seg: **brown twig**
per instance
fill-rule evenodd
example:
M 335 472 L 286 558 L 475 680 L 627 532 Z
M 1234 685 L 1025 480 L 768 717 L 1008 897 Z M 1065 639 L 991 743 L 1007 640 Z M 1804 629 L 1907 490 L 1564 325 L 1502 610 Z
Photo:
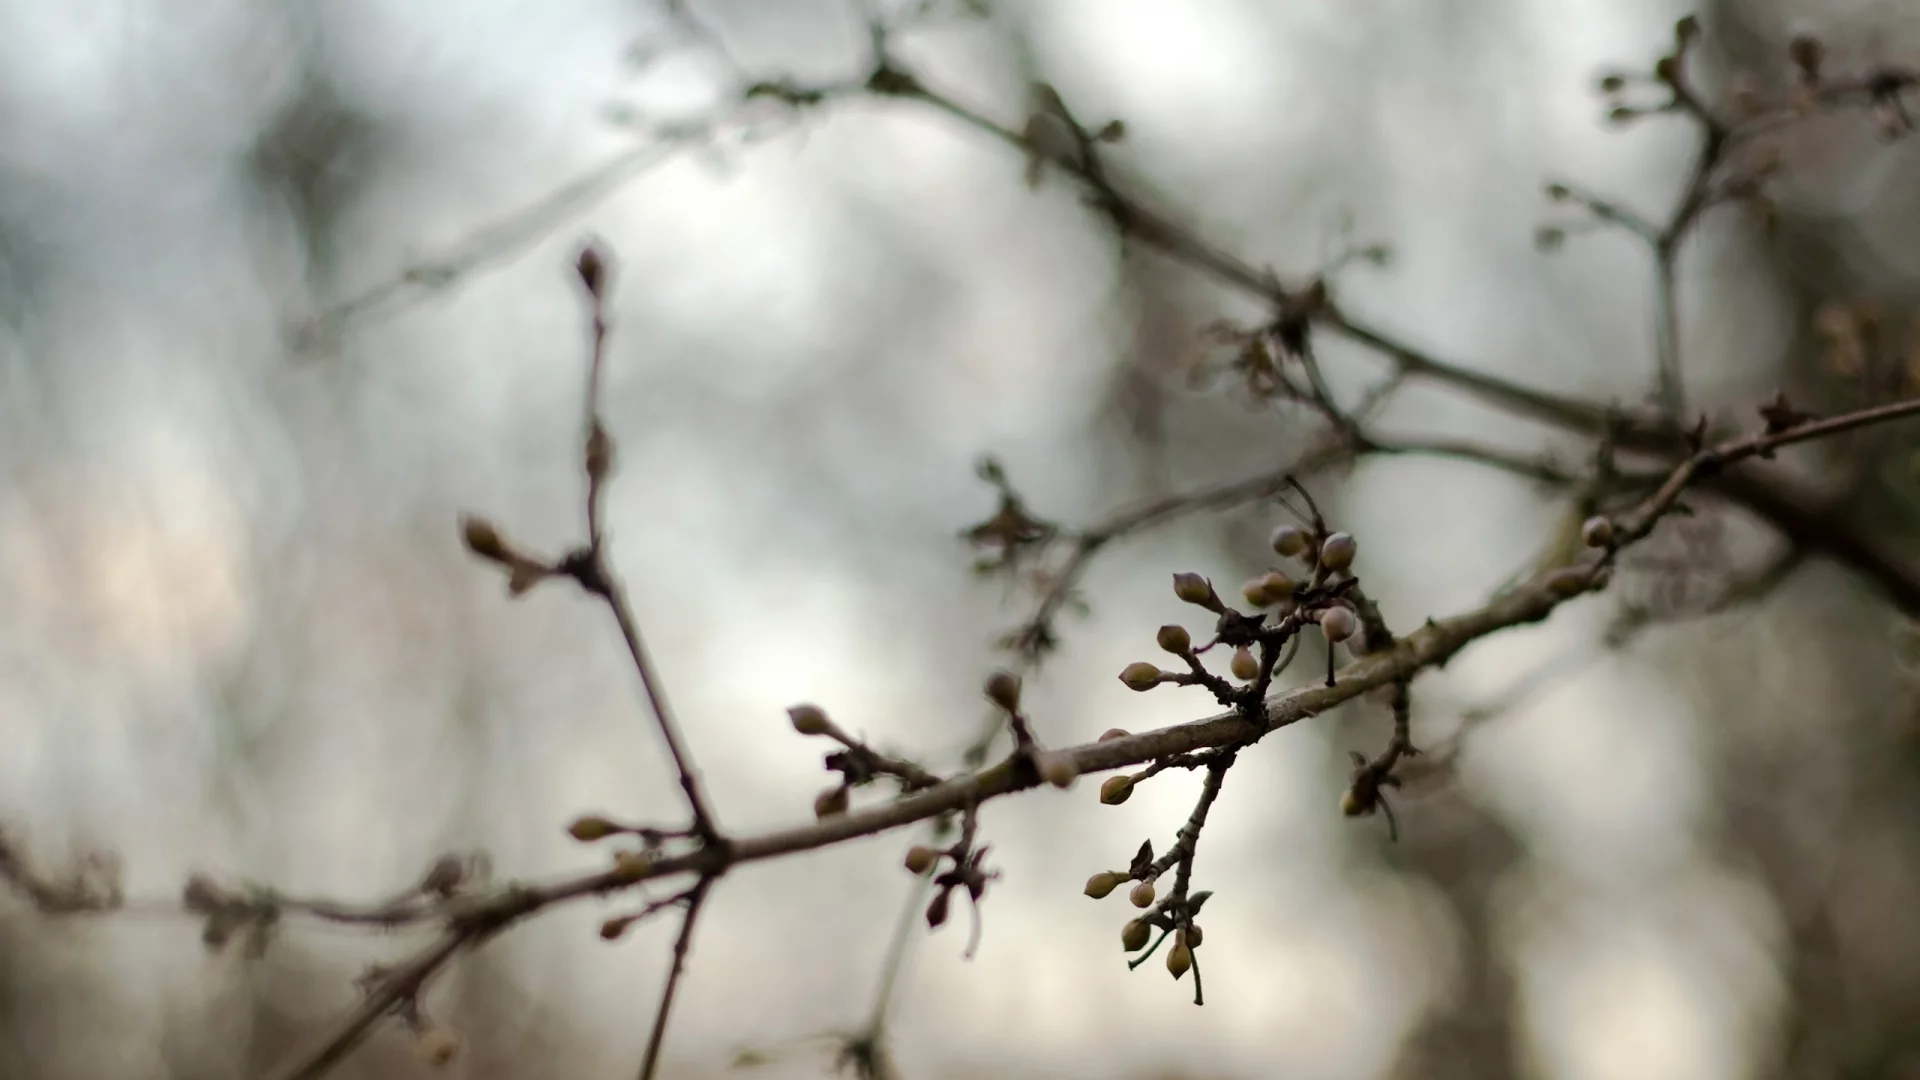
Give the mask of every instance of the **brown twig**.
M 685 969 L 685 964 L 695 926 L 716 875 L 703 875 L 690 891 L 686 899 L 686 911 L 674 944 L 670 966 L 639 1074 L 639 1080 L 652 1080 L 656 1074 L 665 1032 L 677 990 Z

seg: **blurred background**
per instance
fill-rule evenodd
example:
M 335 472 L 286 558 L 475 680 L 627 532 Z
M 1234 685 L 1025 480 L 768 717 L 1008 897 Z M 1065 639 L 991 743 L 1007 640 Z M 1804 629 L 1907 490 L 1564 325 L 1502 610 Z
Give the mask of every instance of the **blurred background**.
M 1187 380 L 1202 325 L 1260 313 L 1186 270 L 1119 242 L 1064 182 L 1027 189 L 1016 152 L 923 106 L 853 95 L 805 112 L 739 98 L 745 81 L 858 82 L 869 66 L 868 10 L 848 0 L 342 2 L 9 0 L 0 12 L 0 824 L 49 873 L 110 850 L 134 898 L 171 898 L 193 869 L 304 894 L 372 899 L 405 887 L 441 852 L 483 850 L 502 878 L 599 867 L 563 830 L 583 810 L 673 822 L 678 797 L 610 618 L 575 590 L 552 586 L 517 601 L 458 545 L 458 515 L 484 512 L 518 543 L 553 553 L 578 538 L 585 306 L 568 264 L 589 235 L 617 258 L 607 409 L 621 457 L 608 508 L 614 551 L 725 826 L 744 833 L 805 820 L 826 774 L 781 710 L 809 699 L 876 743 L 952 769 L 985 715 L 977 687 L 1031 598 L 973 574 L 961 531 L 995 508 L 973 462 L 992 453 L 1040 515 L 1085 524 L 1131 500 L 1271 470 L 1313 434 L 1311 417 Z M 1485 642 L 1415 685 L 1415 739 L 1452 766 L 1399 803 L 1403 840 L 1335 813 L 1349 752 L 1383 746 L 1386 710 L 1364 702 L 1281 732 L 1241 758 L 1209 820 L 1195 874 L 1209 901 L 1204 1009 L 1155 962 L 1129 974 L 1117 941 L 1124 903 L 1080 896 L 1086 876 L 1173 841 L 1199 778 L 1168 774 L 1112 809 L 1088 785 L 991 804 L 980 823 L 998 868 L 978 955 L 965 962 L 963 919 L 918 943 L 899 977 L 887 1037 L 901 1076 L 1632 1080 L 1920 1075 L 1920 743 L 1901 621 L 1843 570 L 1813 563 L 1761 602 L 1605 644 L 1618 606 L 1595 599 Z M 1018 128 L 1030 79 L 1049 79 L 1084 121 L 1128 125 L 1109 162 L 1126 185 L 1249 261 L 1301 281 L 1354 240 L 1392 245 L 1388 265 L 1344 267 L 1333 284 L 1345 307 L 1446 358 L 1566 393 L 1638 403 L 1652 379 L 1652 272 L 1643 249 L 1611 232 L 1536 251 L 1547 180 L 1566 179 L 1664 216 L 1686 175 L 1697 133 L 1677 119 L 1610 128 L 1594 84 L 1606 70 L 1650 68 L 1686 9 L 1644 0 L 1001 0 L 883 7 L 900 63 L 983 114 Z M 355 975 L 426 940 L 288 923 L 262 958 L 205 949 L 185 915 L 54 919 L 0 897 L 0 1076 L 100 1080 L 263 1076 L 353 1005 Z M 1857 366 L 1830 348 L 1836 309 L 1905 335 L 1920 287 L 1920 156 L 1848 114 L 1785 135 L 1772 224 L 1736 207 L 1710 217 L 1680 266 L 1681 340 L 1694 401 L 1730 418 L 1782 385 L 1821 408 L 1857 397 Z M 720 885 L 697 934 L 663 1075 L 820 1076 L 870 1013 L 893 928 L 911 896 L 903 832 L 735 872 Z M 445 1076 L 616 1077 L 636 1069 L 668 956 L 670 921 L 603 944 L 592 902 L 543 916 L 455 965 L 427 1000 L 466 1045 Z M 1528 483 L 1466 463 L 1394 457 L 1314 479 L 1315 498 L 1361 541 L 1357 568 L 1396 629 L 1475 606 L 1532 557 L 1564 508 Z M 1042 740 L 1062 745 L 1212 713 L 1201 695 L 1126 692 L 1114 673 L 1153 654 L 1153 628 L 1189 615 L 1166 588 L 1173 569 L 1235 581 L 1264 566 L 1271 503 L 1138 535 L 1102 554 L 1027 700 Z M 1725 0 L 1703 6 L 1702 84 L 1784 89 L 1788 38 L 1819 34 L 1832 71 L 1920 61 L 1920 18 L 1903 3 Z M 1849 476 L 1888 537 L 1920 532 L 1910 439 L 1859 440 L 1809 467 Z M 1578 455 L 1580 445 L 1433 387 L 1392 402 L 1384 426 Z M 397 1024 L 336 1070 L 342 1078 L 428 1075 Z M 1322 355 L 1342 394 L 1380 373 L 1377 361 L 1329 342 Z M 1747 561 L 1770 541 L 1750 522 L 1706 518 Z

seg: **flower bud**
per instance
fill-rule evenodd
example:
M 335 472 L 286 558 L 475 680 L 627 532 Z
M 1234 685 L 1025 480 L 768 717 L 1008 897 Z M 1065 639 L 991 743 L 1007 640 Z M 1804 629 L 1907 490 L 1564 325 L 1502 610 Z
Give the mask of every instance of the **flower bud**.
M 1143 909 L 1151 907 L 1155 899 L 1156 893 L 1154 884 L 1150 881 L 1142 881 L 1135 884 L 1128 894 L 1129 901 L 1134 907 Z
M 1357 543 L 1349 533 L 1337 532 L 1328 536 L 1321 546 L 1319 557 L 1320 564 L 1329 570 L 1344 571 L 1350 567 L 1357 552 Z
M 1237 647 L 1232 655 L 1229 667 L 1233 676 L 1244 682 L 1251 682 L 1260 675 L 1260 662 L 1246 646 Z
M 1128 775 L 1121 774 L 1110 777 L 1102 783 L 1099 794 L 1101 803 L 1108 805 L 1118 805 L 1125 802 L 1130 796 L 1134 786 L 1134 780 Z
M 1277 603 L 1292 597 L 1297 588 L 1297 583 L 1279 571 L 1270 571 L 1260 579 L 1266 592 L 1271 598 L 1269 603 Z
M 581 282 L 590 294 L 596 298 L 600 297 L 606 278 L 606 262 L 595 246 L 590 244 L 581 250 L 577 258 L 575 268 Z
M 1182 931 L 1184 943 L 1191 948 L 1197 948 L 1201 946 L 1203 939 L 1201 927 L 1197 923 L 1187 927 Z
M 1129 737 L 1130 733 L 1123 729 L 1115 728 L 1110 728 L 1095 741 L 1100 742 L 1104 742 L 1116 739 Z
M 1607 546 L 1613 541 L 1614 529 L 1612 521 L 1604 516 L 1594 516 L 1584 522 L 1581 533 L 1583 541 L 1587 546 L 1599 548 Z
M 950 899 L 950 889 L 941 889 L 933 898 L 925 912 L 925 917 L 930 928 L 936 929 L 945 923 L 949 913 Z
M 1324 634 L 1329 642 L 1340 642 L 1352 637 L 1358 627 L 1358 622 L 1352 610 L 1344 606 L 1333 606 L 1320 612 L 1318 619 Z
M 1199 574 L 1190 572 L 1182 572 L 1173 575 L 1175 595 L 1182 601 L 1206 608 L 1217 613 L 1224 613 L 1225 607 L 1209 582 Z
M 1135 662 L 1126 666 L 1120 674 L 1119 679 L 1130 689 L 1141 692 L 1149 690 L 1160 684 L 1165 673 L 1155 665 L 1145 662 Z
M 1157 634 L 1157 642 L 1162 649 L 1170 653 L 1183 656 L 1190 652 L 1192 647 L 1191 637 L 1187 629 L 1181 626 L 1169 624 L 1160 628 Z
M 1047 751 L 1035 755 L 1034 760 L 1037 772 L 1044 781 L 1057 788 L 1064 790 L 1070 788 L 1074 783 L 1079 773 L 1078 767 L 1070 755 L 1056 751 Z
M 1021 691 L 1021 679 L 1009 671 L 1001 670 L 993 673 L 986 682 L 984 689 L 987 697 L 1001 708 L 1010 713 L 1018 711 Z
M 472 553 L 482 558 L 497 562 L 509 561 L 509 551 L 494 525 L 485 518 L 470 516 L 462 520 L 464 543 Z
M 843 785 L 822 791 L 814 800 L 814 811 L 818 820 L 845 813 L 849 804 L 849 789 Z
M 1110 895 L 1119 884 L 1126 879 L 1120 875 L 1109 871 L 1103 871 L 1093 875 L 1088 879 L 1084 891 L 1085 895 L 1098 900 Z
M 1271 533 L 1270 544 L 1276 553 L 1285 557 L 1293 557 L 1302 554 L 1309 546 L 1309 538 L 1306 530 L 1294 525 L 1281 525 Z
M 819 736 L 828 734 L 832 725 L 826 713 L 818 706 L 811 704 L 800 704 L 787 709 L 792 726 L 796 732 L 804 736 Z
M 445 1067 L 457 1056 L 460 1046 L 458 1037 L 445 1028 L 434 1026 L 419 1034 L 415 1048 L 420 1057 L 429 1067 L 438 1068 Z
M 1372 812 L 1372 808 L 1369 804 L 1362 801 L 1359 796 L 1352 788 L 1347 788 L 1342 794 L 1339 804 L 1340 813 L 1344 816 L 1349 817 L 1367 816 Z
M 936 849 L 923 845 L 916 845 L 908 849 L 903 863 L 910 873 L 917 876 L 925 873 L 935 865 L 940 854 Z
M 1169 972 L 1177 981 L 1192 968 L 1193 960 L 1189 946 L 1179 940 L 1179 936 L 1176 932 L 1176 942 L 1167 955 L 1166 965 Z
M 568 833 L 574 839 L 583 843 L 597 841 L 622 831 L 616 824 L 604 817 L 596 815 L 587 815 L 575 819 L 568 828 Z
M 1122 941 L 1124 950 L 1130 952 L 1138 951 L 1147 945 L 1150 937 L 1150 926 L 1144 919 L 1134 919 L 1125 924 L 1122 933 Z

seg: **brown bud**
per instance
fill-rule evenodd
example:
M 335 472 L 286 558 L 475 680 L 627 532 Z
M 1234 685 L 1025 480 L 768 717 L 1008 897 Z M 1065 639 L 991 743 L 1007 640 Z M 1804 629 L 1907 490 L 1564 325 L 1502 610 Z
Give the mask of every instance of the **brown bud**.
M 1604 516 L 1594 516 L 1584 522 L 1581 535 L 1584 543 L 1591 547 L 1606 547 L 1613 541 L 1614 529 L 1611 520 Z
M 1357 551 L 1357 544 L 1349 533 L 1337 532 L 1328 536 L 1321 546 L 1319 557 L 1320 564 L 1329 570 L 1342 571 L 1350 567 Z
M 599 930 L 599 934 L 603 940 L 611 941 L 619 939 L 632 924 L 636 920 L 632 915 L 612 917 L 604 920 Z
M 1072 787 L 1080 771 L 1070 754 L 1055 751 L 1047 751 L 1035 755 L 1034 762 L 1037 771 L 1043 780 L 1054 787 L 1064 790 Z
M 1680 72 L 1680 62 L 1677 56 L 1668 55 L 1660 58 L 1655 64 L 1654 73 L 1655 77 L 1663 82 L 1671 84 L 1679 78 Z
M 1246 646 L 1237 647 L 1232 655 L 1229 667 L 1233 676 L 1244 682 L 1251 682 L 1260 675 L 1260 662 Z
M 1352 610 L 1344 606 L 1333 606 L 1319 612 L 1318 620 L 1324 634 L 1329 642 L 1342 642 L 1353 636 L 1358 627 L 1358 621 Z
M 1352 788 L 1348 788 L 1342 794 L 1339 804 L 1340 811 L 1343 816 L 1350 817 L 1366 816 L 1373 812 L 1373 805 L 1369 802 L 1363 801 L 1357 793 Z
M 1116 739 L 1129 737 L 1130 733 L 1123 729 L 1115 728 L 1111 728 L 1104 732 L 1096 741 L 1099 742 L 1104 742 Z
M 1105 805 L 1118 805 L 1125 802 L 1130 796 L 1134 786 L 1134 781 L 1130 776 L 1122 774 L 1109 777 L 1102 783 L 1099 794 L 1100 800 Z
M 1210 583 L 1198 573 L 1182 572 L 1173 575 L 1175 595 L 1182 601 L 1200 606 L 1216 613 L 1224 613 L 1225 605 L 1218 597 Z
M 1109 871 L 1102 871 L 1091 876 L 1088 880 L 1084 889 L 1085 895 L 1095 899 L 1102 899 L 1111 894 L 1118 885 L 1126 879 L 1120 875 Z
M 1154 884 L 1150 881 L 1141 881 L 1134 885 L 1128 895 L 1129 902 L 1135 907 L 1144 909 L 1151 907 L 1155 899 L 1156 893 Z
M 804 736 L 819 736 L 828 734 L 832 728 L 832 724 L 824 710 L 813 704 L 800 704 L 787 709 L 792 726 L 796 732 Z
M 634 851 L 620 851 L 613 856 L 614 872 L 621 880 L 630 882 L 644 879 L 653 868 L 653 859 L 645 853 Z
M 1009 671 L 1001 670 L 993 673 L 987 680 L 984 687 L 985 695 L 1002 709 L 1010 713 L 1018 711 L 1021 692 L 1021 679 Z
M 597 420 L 592 425 L 585 445 L 584 456 L 584 467 L 590 479 L 597 481 L 604 479 L 611 470 L 614 448 L 613 440 Z
M 574 840 L 582 842 L 594 842 L 622 831 L 618 825 L 604 817 L 596 815 L 585 815 L 574 820 L 568 827 L 568 833 Z
M 592 297 L 599 298 L 602 294 L 606 276 L 606 263 L 595 246 L 587 245 L 578 255 L 575 266 L 576 271 L 583 285 Z
M 1159 647 L 1170 653 L 1183 656 L 1192 650 L 1191 634 L 1183 626 L 1169 624 L 1161 627 L 1157 633 L 1156 638 Z
M 507 547 L 493 524 L 485 518 L 470 516 L 463 519 L 462 525 L 464 541 L 469 550 L 475 555 L 496 562 L 507 562 L 510 557 Z
M 429 1028 L 420 1034 L 416 1043 L 416 1050 L 422 1060 L 430 1067 L 438 1068 L 446 1066 L 457 1056 L 460 1046 L 458 1038 L 450 1031 L 444 1028 L 435 1026 Z
M 1192 954 L 1189 946 L 1178 939 L 1180 934 L 1176 933 L 1175 943 L 1168 953 L 1166 963 L 1168 970 L 1177 981 L 1192 968 L 1193 961 Z
M 849 804 L 849 790 L 844 784 L 821 792 L 814 801 L 814 810 L 817 819 L 823 819 L 845 813 Z
M 420 891 L 427 894 L 449 897 L 456 893 L 467 877 L 468 867 L 466 861 L 454 855 L 448 854 L 437 858 L 423 877 L 419 887 Z
M 1138 951 L 1147 945 L 1150 937 L 1151 926 L 1144 920 L 1135 918 L 1124 925 L 1122 933 L 1122 941 L 1124 950 L 1130 952 Z
M 1275 552 L 1284 557 L 1294 557 L 1304 552 L 1309 545 L 1309 536 L 1305 530 L 1296 525 L 1282 525 L 1274 530 L 1270 538 L 1270 545 Z
M 903 863 L 909 872 L 917 876 L 925 873 L 935 865 L 941 855 L 937 850 L 923 845 L 916 845 L 908 849 Z
M 182 904 L 187 910 L 195 913 L 206 914 L 227 904 L 230 897 L 210 877 L 203 873 L 194 873 L 189 878 L 183 892 Z
M 950 889 L 941 889 L 933 898 L 926 909 L 925 916 L 930 928 L 937 928 L 944 924 L 948 916 L 950 903 Z
M 1119 679 L 1130 689 L 1143 692 L 1158 686 L 1166 673 L 1153 664 L 1142 662 L 1135 662 L 1126 666 L 1120 674 Z
M 1197 923 L 1187 927 L 1182 931 L 1184 942 L 1191 948 L 1197 948 L 1201 946 L 1203 939 L 1201 927 Z
M 509 555 L 510 567 L 508 582 L 508 594 L 515 597 L 523 595 L 555 573 L 551 568 L 535 560 Z

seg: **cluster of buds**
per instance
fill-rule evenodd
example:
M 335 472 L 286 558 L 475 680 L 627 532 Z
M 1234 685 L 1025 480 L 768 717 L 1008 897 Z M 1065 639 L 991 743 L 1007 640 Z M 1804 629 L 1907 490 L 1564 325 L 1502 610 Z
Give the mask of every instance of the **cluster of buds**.
M 891 777 L 898 781 L 903 791 L 917 790 L 938 784 L 939 778 L 914 763 L 882 754 L 849 734 L 837 724 L 816 704 L 798 704 L 787 709 L 793 731 L 803 736 L 828 738 L 842 747 L 824 757 L 825 768 L 839 777 L 837 783 L 819 793 L 813 802 L 817 820 L 844 814 L 849 808 L 852 789 L 870 784 L 882 777 Z
M 584 814 L 574 819 L 568 826 L 568 835 L 576 841 L 585 844 L 595 844 L 607 839 L 629 838 L 639 841 L 639 847 L 620 846 L 611 853 L 612 872 L 617 879 L 627 882 L 641 881 L 649 874 L 666 841 L 691 835 L 689 830 L 672 830 L 637 824 L 624 823 L 600 814 Z M 602 929 L 602 936 L 610 940 L 623 933 L 627 923 L 611 919 Z
M 904 866 L 912 875 L 919 876 L 935 873 L 933 882 L 936 892 L 924 914 L 930 928 L 939 928 L 949 917 L 952 892 L 964 889 L 971 903 L 977 905 L 989 883 L 998 878 L 999 872 L 985 869 L 984 862 L 989 846 L 971 848 L 970 830 L 956 845 L 943 849 L 922 845 L 911 846 L 904 859 Z
M 1214 637 L 1196 648 L 1191 632 L 1179 625 L 1162 626 L 1155 637 L 1160 648 L 1184 661 L 1187 671 L 1167 670 L 1145 660 L 1126 665 L 1118 678 L 1130 689 L 1143 692 L 1164 684 L 1205 686 L 1225 705 L 1244 710 L 1251 720 L 1287 642 L 1309 623 L 1318 627 L 1328 644 L 1347 643 L 1350 649 L 1360 646 L 1361 621 L 1352 596 L 1358 583 L 1351 571 L 1358 545 L 1350 534 L 1284 524 L 1273 532 L 1270 542 L 1275 554 L 1306 566 L 1304 578 L 1277 566 L 1246 582 L 1240 593 L 1250 610 L 1242 611 L 1226 605 L 1208 579 L 1191 571 L 1173 574 L 1173 590 L 1179 599 L 1216 615 Z M 1206 670 L 1199 656 L 1217 646 L 1229 647 L 1228 673 L 1242 685 L 1238 688 Z
M 1152 930 L 1158 928 L 1163 931 L 1162 942 L 1171 934 L 1175 944 L 1167 956 L 1167 968 L 1174 978 L 1179 979 L 1193 966 L 1192 950 L 1201 944 L 1202 935 L 1199 927 L 1191 921 L 1212 893 L 1203 891 L 1184 899 L 1169 895 L 1156 909 L 1156 881 L 1163 867 L 1154 861 L 1152 846 L 1149 840 L 1143 843 L 1126 871 L 1100 871 L 1089 878 L 1083 890 L 1086 896 L 1098 900 L 1111 896 L 1123 884 L 1132 883 L 1126 894 L 1129 903 L 1144 913 L 1124 923 L 1121 934 L 1123 949 L 1129 953 L 1147 952 L 1133 963 L 1135 967 L 1153 953 L 1149 946 Z
M 1054 787 L 1064 790 L 1072 787 L 1079 774 L 1079 767 L 1070 754 L 1042 749 L 1033 735 L 1028 719 L 1021 711 L 1021 678 L 1010 671 L 1000 670 L 991 674 L 984 684 L 983 691 L 988 700 L 1004 713 L 1015 738 L 1017 756 L 1033 769 L 1035 776 Z

